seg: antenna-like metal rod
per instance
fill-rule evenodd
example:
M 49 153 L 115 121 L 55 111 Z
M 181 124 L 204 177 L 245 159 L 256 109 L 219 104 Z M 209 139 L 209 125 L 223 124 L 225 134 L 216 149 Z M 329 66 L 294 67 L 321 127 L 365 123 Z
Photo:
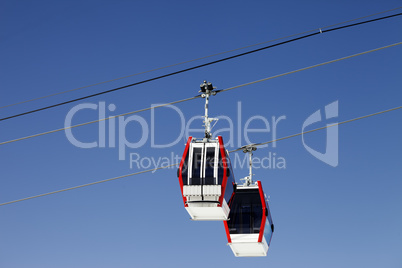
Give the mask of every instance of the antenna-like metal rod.
M 210 134 L 211 130 L 210 123 L 208 116 L 208 112 L 209 98 L 210 94 L 206 94 L 205 101 L 205 114 L 204 118 L 205 117 L 204 121 L 205 127 L 205 132 L 206 138 L 210 138 L 208 134 Z
M 249 151 L 249 181 L 251 185 L 252 181 L 252 175 L 253 177 L 252 170 L 252 158 L 253 154 L 252 151 Z

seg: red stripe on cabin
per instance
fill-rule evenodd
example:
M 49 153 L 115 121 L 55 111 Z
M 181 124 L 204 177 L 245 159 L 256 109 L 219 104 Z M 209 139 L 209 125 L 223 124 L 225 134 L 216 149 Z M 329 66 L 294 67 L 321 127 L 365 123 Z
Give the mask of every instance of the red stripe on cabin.
M 219 145 L 220 153 L 222 157 L 223 171 L 223 176 L 221 188 L 221 195 L 219 199 L 219 206 L 221 207 L 223 203 L 224 196 L 226 188 L 227 180 L 228 180 L 227 173 L 227 169 L 228 165 L 227 163 L 223 140 L 221 136 L 218 136 Z
M 188 155 L 189 148 L 191 141 L 192 143 L 192 139 L 191 135 L 188 139 L 183 155 L 183 156 L 180 163 L 179 170 L 179 181 L 182 195 L 184 204 L 185 207 L 189 205 L 186 204 L 187 199 L 186 198 L 183 194 L 183 184 L 182 175 L 182 171 L 186 156 Z M 188 171 L 188 166 L 187 168 Z M 188 161 L 187 164 L 188 165 Z
M 266 219 L 266 211 L 267 209 L 264 194 L 262 188 L 261 182 L 259 181 L 257 181 L 258 186 L 259 190 L 260 197 L 262 204 L 263 209 L 263 213 L 260 230 L 258 240 L 258 242 L 262 242 L 262 240 L 264 232 L 265 225 Z

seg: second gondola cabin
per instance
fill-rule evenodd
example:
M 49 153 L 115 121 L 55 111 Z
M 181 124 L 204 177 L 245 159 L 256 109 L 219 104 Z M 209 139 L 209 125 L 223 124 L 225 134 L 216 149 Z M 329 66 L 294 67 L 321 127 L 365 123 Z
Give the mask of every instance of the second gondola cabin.
M 249 185 L 238 185 L 234 194 L 229 203 L 230 211 L 229 220 L 224 222 L 228 243 L 236 257 L 249 257 L 266 256 L 270 243 L 274 229 L 272 219 L 267 200 L 263 191 L 262 186 L 260 181 L 258 181 Z
M 229 208 L 228 203 L 233 194 L 234 180 L 230 161 L 221 136 L 219 136 L 215 139 L 196 139 L 189 136 L 185 149 L 178 171 L 178 175 L 184 206 L 187 211 L 193 220 L 228 220 Z

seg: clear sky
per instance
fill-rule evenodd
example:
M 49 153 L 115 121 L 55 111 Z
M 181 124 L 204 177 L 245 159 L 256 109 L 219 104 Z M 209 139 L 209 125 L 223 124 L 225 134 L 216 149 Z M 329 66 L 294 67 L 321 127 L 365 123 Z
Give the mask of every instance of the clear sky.
M 269 197 L 275 230 L 267 258 L 235 258 L 227 244 L 223 222 L 192 222 L 183 206 L 175 167 L 0 207 L 0 268 L 129 267 L 216 267 L 226 265 L 233 267 L 402 267 L 402 223 L 401 110 L 339 126 L 338 136 L 328 140 L 333 145 L 338 142 L 338 153 L 330 151 L 339 163 L 334 167 L 314 157 L 306 148 L 324 153 L 326 149 L 326 130 L 306 135 L 289 139 L 256 151 L 254 156 L 263 162 L 254 172 Z M 398 7 L 401 1 L 70 1 L 5 1 L 0 2 L 0 48 L 1 106 L 84 86 L 310 30 Z M 187 135 L 199 136 L 203 134 L 185 129 L 202 129 L 203 99 L 196 99 L 168 108 L 160 108 L 115 121 L 114 126 L 107 122 L 99 140 L 99 124 L 72 129 L 73 138 L 91 148 L 80 148 L 63 131 L 1 146 L 0 203 L 131 173 L 155 167 L 155 163 L 173 164 L 182 153 Z M 213 130 L 223 136 L 229 151 L 249 142 L 263 142 L 300 132 L 308 117 L 321 109 L 322 121 L 307 126 L 306 130 L 391 108 L 401 106 L 402 45 L 219 94 L 211 98 L 210 115 L 222 117 Z M 64 127 L 69 114 L 74 124 L 98 119 L 98 113 L 104 104 L 106 117 L 197 95 L 202 80 L 211 81 L 219 90 L 402 41 L 402 16 L 391 19 L 320 35 L 207 67 L 67 105 L 1 122 L 0 142 Z M 139 81 L 223 57 L 215 57 L 136 76 L 16 106 L 0 109 L 0 116 L 4 117 Z M 247 175 L 247 167 L 241 166 L 244 154 L 231 154 L 236 181 Z M 326 120 L 324 110 L 326 106 L 337 101 L 336 117 Z M 124 140 L 131 142 L 136 148 L 125 147 Z M 273 129 L 273 118 L 280 120 Z

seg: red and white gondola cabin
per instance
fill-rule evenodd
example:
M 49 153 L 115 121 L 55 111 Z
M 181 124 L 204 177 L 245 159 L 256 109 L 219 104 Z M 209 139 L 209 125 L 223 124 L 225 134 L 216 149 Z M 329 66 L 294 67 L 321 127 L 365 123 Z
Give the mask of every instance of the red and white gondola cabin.
M 185 208 L 193 220 L 228 220 L 229 208 L 228 203 L 233 193 L 233 188 L 235 184 L 230 161 L 221 136 L 219 136 L 215 139 L 196 139 L 189 136 L 185 149 L 178 171 L 178 177 Z
M 265 197 L 260 181 L 258 181 L 254 184 L 246 185 L 237 185 L 235 193 L 229 203 L 230 211 L 229 220 L 224 222 L 228 243 L 236 257 L 245 257 L 266 256 L 270 243 L 274 229 L 274 227 L 269 209 L 268 202 Z

